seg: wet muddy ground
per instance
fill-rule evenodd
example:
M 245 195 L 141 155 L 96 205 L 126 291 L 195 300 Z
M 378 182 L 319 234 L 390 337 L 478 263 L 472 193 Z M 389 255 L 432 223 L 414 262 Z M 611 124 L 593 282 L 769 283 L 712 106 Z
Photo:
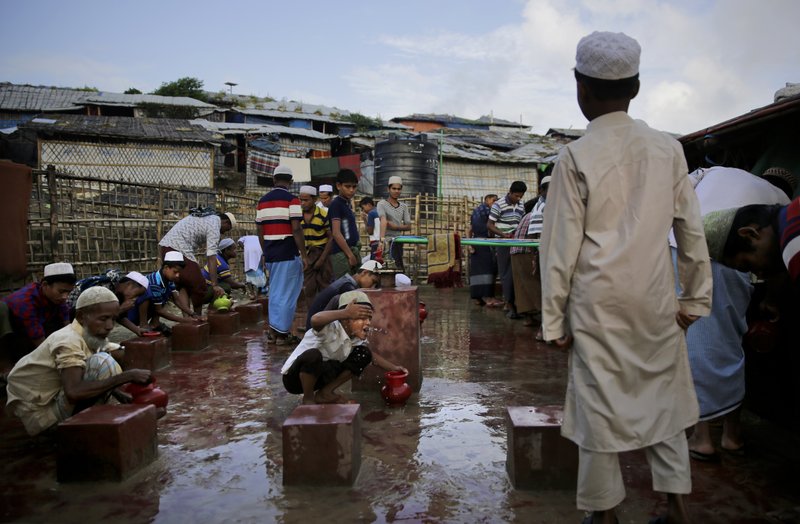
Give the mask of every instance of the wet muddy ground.
M 200 353 L 172 353 L 172 366 L 157 373 L 158 385 L 170 393 L 169 413 L 159 423 L 159 459 L 122 483 L 58 484 L 55 479 L 55 443 L 52 437 L 27 438 L 19 422 L 5 414 L 0 415 L 0 520 L 12 522 L 214 523 L 219 522 L 580 522 L 583 514 L 575 509 L 574 490 L 523 491 L 512 488 L 505 470 L 506 448 L 505 408 L 510 405 L 562 404 L 566 378 L 566 354 L 534 342 L 534 329 L 505 318 L 502 311 L 472 305 L 466 290 L 420 289 L 420 296 L 427 304 L 429 315 L 422 328 L 423 387 L 404 408 L 386 408 L 378 392 L 352 392 L 350 396 L 362 405 L 362 467 L 354 486 L 347 488 L 287 488 L 282 485 L 281 425 L 300 399 L 284 391 L 278 372 L 291 348 L 268 346 L 262 327 L 249 327 L 232 337 L 212 337 L 212 347 Z M 687 501 L 695 522 L 795 522 L 792 510 L 800 505 L 800 438 L 778 426 L 745 412 L 746 457 L 723 456 L 720 464 L 693 463 L 694 492 Z M 621 455 L 628 496 L 619 511 L 620 523 L 641 523 L 664 511 L 663 497 L 651 493 L 649 470 L 642 452 Z

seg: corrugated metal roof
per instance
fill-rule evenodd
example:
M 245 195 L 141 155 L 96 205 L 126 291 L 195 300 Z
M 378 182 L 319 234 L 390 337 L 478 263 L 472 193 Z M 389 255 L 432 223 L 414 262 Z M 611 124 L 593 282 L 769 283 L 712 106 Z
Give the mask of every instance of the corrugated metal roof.
M 7 83 L 0 83 L 0 110 L 38 112 L 65 111 L 76 109 L 89 96 L 97 93 L 64 88 L 24 85 L 18 85 Z
M 287 119 L 294 119 L 315 121 L 338 124 L 351 124 L 350 122 L 329 117 L 330 116 L 320 115 L 313 113 L 299 112 L 287 110 L 269 109 L 257 109 L 246 108 L 242 109 L 235 109 L 235 111 L 248 115 Z
M 39 134 L 52 135 L 85 136 L 134 139 L 152 141 L 192 142 L 217 143 L 222 137 L 206 130 L 202 127 L 186 120 L 155 118 L 114 117 L 79 115 L 50 115 L 51 123 L 44 119 L 37 119 L 19 126 L 20 130 L 31 130 Z
M 86 103 L 115 106 L 134 107 L 142 103 L 176 106 L 183 106 L 213 109 L 217 106 L 188 97 L 178 97 L 147 94 L 126 94 L 103 92 L 89 93 L 85 100 Z
M 201 126 L 207 130 L 225 135 L 240 134 L 275 134 L 299 136 L 321 140 L 326 140 L 337 138 L 337 135 L 324 134 L 316 131 L 306 129 L 267 124 L 249 124 L 214 122 L 202 119 L 196 119 L 189 122 Z
M 469 119 L 452 115 L 442 114 L 415 114 L 417 113 L 408 116 L 391 118 L 393 122 L 406 121 L 432 122 L 446 124 L 467 124 L 506 127 L 511 127 L 525 129 L 529 129 L 531 126 L 485 115 L 477 119 Z

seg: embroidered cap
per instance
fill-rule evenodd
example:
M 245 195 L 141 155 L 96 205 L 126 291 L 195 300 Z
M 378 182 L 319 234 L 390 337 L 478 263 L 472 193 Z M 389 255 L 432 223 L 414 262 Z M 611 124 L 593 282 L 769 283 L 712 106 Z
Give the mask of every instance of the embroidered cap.
M 218 249 L 220 252 L 226 249 L 231 246 L 235 245 L 235 243 L 232 239 L 228 238 L 224 238 L 226 239 L 223 239 L 219 242 Z
M 279 165 L 274 169 L 273 174 L 274 177 L 278 177 L 291 179 L 293 177 L 293 173 L 291 168 L 287 166 Z
M 300 194 L 304 194 L 312 196 L 316 196 L 317 194 L 317 190 L 313 186 L 307 185 L 303 185 L 302 187 L 301 185 L 299 192 Z
M 345 307 L 354 301 L 358 304 L 365 305 L 373 306 L 371 302 L 365 293 L 361 291 L 354 290 L 346 292 L 340 295 L 339 300 L 339 310 Z
M 179 263 L 185 262 L 184 257 L 181 252 L 175 251 L 169 251 L 164 256 L 164 263 Z
M 368 260 L 360 266 L 359 270 L 365 270 L 375 272 L 382 269 L 382 265 L 378 261 L 374 260 Z
M 235 217 L 232 213 L 228 212 L 224 213 L 224 214 L 229 220 L 231 224 L 231 228 L 235 228 L 237 224 L 236 218 Z
M 401 176 L 390 176 L 388 180 L 388 184 L 389 186 L 397 184 L 397 185 L 403 185 Z
M 114 292 L 102 286 L 94 286 L 83 291 L 79 296 L 76 302 L 76 310 L 97 304 L 113 302 L 118 304 L 120 302 Z
M 44 266 L 44 277 L 60 276 L 65 275 L 75 275 L 73 267 L 70 263 L 62 262 L 60 263 L 55 263 Z
M 716 261 L 720 261 L 724 253 L 724 249 L 738 208 L 730 208 L 722 210 L 710 212 L 703 217 L 703 222 L 706 240 L 710 257 Z
M 323 184 L 319 186 L 319 191 L 322 192 L 333 192 L 333 188 L 332 185 L 327 184 Z
M 596 31 L 580 39 L 577 47 L 575 70 L 582 74 L 596 79 L 615 80 L 633 77 L 639 73 L 641 48 L 637 41 L 623 33 L 601 32 Z

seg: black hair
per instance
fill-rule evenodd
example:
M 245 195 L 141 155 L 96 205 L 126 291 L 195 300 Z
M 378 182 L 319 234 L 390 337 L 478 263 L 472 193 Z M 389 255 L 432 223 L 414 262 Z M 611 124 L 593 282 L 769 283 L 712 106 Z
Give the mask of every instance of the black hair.
M 634 98 L 637 93 L 639 82 L 639 77 L 638 73 L 631 77 L 615 80 L 598 79 L 593 77 L 587 76 L 575 70 L 574 73 L 576 81 L 580 82 L 586 86 L 597 100 L 603 101 Z
M 531 212 L 538 199 L 538 197 L 529 200 L 524 203 L 524 211 L 526 214 Z
M 217 215 L 221 220 L 226 220 L 230 223 L 231 222 L 229 217 L 224 213 L 222 212 L 218 212 Z
M 725 245 L 723 253 L 724 258 L 732 257 L 739 253 L 747 253 L 755 250 L 748 239 L 738 234 L 738 230 L 743 227 L 754 226 L 759 229 L 769 226 L 772 226 L 776 234 L 778 230 L 778 216 L 782 205 L 765 205 L 753 204 L 741 208 L 737 211 L 731 226 Z
M 60 275 L 53 275 L 43 278 L 43 282 L 44 282 L 50 285 L 53 285 L 57 283 L 64 283 L 68 284 L 73 285 L 77 282 L 77 277 L 73 274 L 64 274 Z
M 496 194 L 486 194 L 483 199 L 484 203 L 487 199 L 492 198 L 498 199 L 498 195 Z
M 522 181 L 514 181 L 511 185 L 509 191 L 511 193 L 523 193 L 527 191 L 527 185 Z
M 168 261 L 170 262 L 165 262 L 162 264 L 162 268 L 167 267 L 173 268 L 177 267 L 180 268 L 184 268 L 186 265 L 184 261 Z
M 359 206 L 368 205 L 374 205 L 374 201 L 372 197 L 366 196 L 359 201 Z
M 358 179 L 356 175 L 352 170 L 348 169 L 341 169 L 337 174 L 336 178 L 336 182 L 340 184 L 351 183 L 357 183 Z

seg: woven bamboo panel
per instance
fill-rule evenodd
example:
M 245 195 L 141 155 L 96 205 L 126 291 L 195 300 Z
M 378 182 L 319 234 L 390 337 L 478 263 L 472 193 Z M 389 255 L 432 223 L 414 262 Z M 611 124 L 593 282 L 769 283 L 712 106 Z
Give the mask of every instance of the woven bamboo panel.
M 195 187 L 210 187 L 213 183 L 213 150 L 210 145 L 172 144 L 148 144 L 131 142 L 118 144 L 81 141 L 41 140 L 40 166 L 53 165 L 60 170 L 83 176 L 111 180 L 148 184 L 165 184 Z

